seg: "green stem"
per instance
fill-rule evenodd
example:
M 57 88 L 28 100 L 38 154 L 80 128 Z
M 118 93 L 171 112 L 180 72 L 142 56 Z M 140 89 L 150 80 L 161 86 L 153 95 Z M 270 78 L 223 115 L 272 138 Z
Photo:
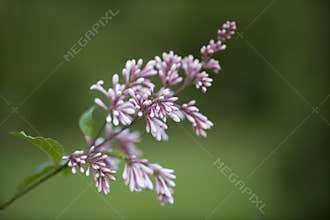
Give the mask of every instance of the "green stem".
M 93 140 L 92 145 L 91 146 L 95 145 L 95 143 L 97 139 L 101 134 L 105 127 L 107 123 L 106 120 L 102 125 L 97 134 Z
M 9 206 L 10 205 L 18 199 L 23 196 L 30 191 L 31 191 L 36 187 L 50 178 L 61 172 L 66 166 L 66 164 L 65 164 L 58 167 L 54 170 L 43 177 L 29 186 L 13 195 L 11 198 L 4 202 L 0 204 L 0 210 L 2 210 Z

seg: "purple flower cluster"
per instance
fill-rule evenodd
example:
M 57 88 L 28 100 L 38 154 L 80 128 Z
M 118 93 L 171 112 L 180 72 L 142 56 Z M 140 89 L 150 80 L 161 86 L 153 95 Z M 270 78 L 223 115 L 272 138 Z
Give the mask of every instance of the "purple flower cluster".
M 213 125 L 213 123 L 207 119 L 208 118 L 200 113 L 199 114 L 199 109 L 195 106 L 193 105 L 196 103 L 195 100 L 193 100 L 186 104 L 183 104 L 181 108 L 181 113 L 182 111 L 185 117 L 190 123 L 193 128 L 194 128 L 196 135 L 206 137 L 207 134 L 206 134 L 205 130 L 211 128 Z
M 88 175 L 92 171 L 97 189 L 107 194 L 110 190 L 109 180 L 115 180 L 113 175 L 118 169 L 118 158 L 126 162 L 122 176 L 131 191 L 155 190 L 157 197 L 162 204 L 174 202 L 173 191 L 175 175 L 173 170 L 164 168 L 157 164 L 151 163 L 144 159 L 137 159 L 142 153 L 136 146 L 140 139 L 139 132 L 130 132 L 128 128 L 140 120 L 144 121 L 146 132 L 151 134 L 157 141 L 167 140 L 168 119 L 178 123 L 186 119 L 198 136 L 206 137 L 206 131 L 212 127 L 213 123 L 199 111 L 194 100 L 184 104 L 179 103 L 178 94 L 188 86 L 193 85 L 204 93 L 212 84 L 210 73 L 218 73 L 221 69 L 219 61 L 214 58 L 214 54 L 226 49 L 224 42 L 228 40 L 235 34 L 236 23 L 227 21 L 217 33 L 217 40 L 212 40 L 200 49 L 200 60 L 190 55 L 182 57 L 173 52 L 163 53 L 161 57 L 157 56 L 144 65 L 142 59 L 136 60 L 128 60 L 120 75 L 115 73 L 112 78 L 112 84 L 111 88 L 106 88 L 102 79 L 89 88 L 99 92 L 104 96 L 95 98 L 94 103 L 106 112 L 104 137 L 96 137 L 93 142 L 91 137 L 87 137 L 88 149 L 81 151 L 76 151 L 62 159 L 67 160 L 67 166 L 71 168 L 73 173 L 77 173 L 77 170 Z M 160 78 L 161 84 L 158 88 L 153 78 Z
M 157 164 L 150 164 L 150 166 L 153 170 L 154 171 L 155 183 L 155 189 L 157 196 L 163 206 L 167 203 L 173 204 L 174 202 L 173 195 L 173 191 L 172 187 L 176 186 L 173 180 L 177 177 L 173 174 L 174 170 L 170 169 L 164 168 Z
M 173 174 L 174 170 L 163 168 L 157 164 L 150 164 L 147 160 L 143 159 L 144 160 L 139 160 L 134 156 L 128 158 L 124 168 L 123 177 L 125 184 L 129 186 L 130 190 L 132 191 L 152 190 L 154 187 L 152 182 L 149 177 L 150 175 L 154 177 L 155 187 L 156 194 L 162 205 L 169 203 L 173 204 L 174 200 L 172 195 L 174 190 L 170 187 L 176 186 L 173 180 L 177 177 Z
M 110 191 L 110 187 L 109 180 L 115 181 L 117 179 L 112 175 L 116 173 L 116 171 L 112 169 L 113 165 L 111 159 L 107 155 L 100 152 L 96 150 L 95 146 L 91 146 L 87 151 L 76 151 L 68 156 L 64 156 L 62 160 L 67 160 L 68 167 L 71 167 L 73 175 L 75 174 L 77 169 L 79 169 L 81 173 L 85 173 L 88 177 L 92 171 L 95 183 L 97 188 L 99 192 L 103 191 L 107 195 Z

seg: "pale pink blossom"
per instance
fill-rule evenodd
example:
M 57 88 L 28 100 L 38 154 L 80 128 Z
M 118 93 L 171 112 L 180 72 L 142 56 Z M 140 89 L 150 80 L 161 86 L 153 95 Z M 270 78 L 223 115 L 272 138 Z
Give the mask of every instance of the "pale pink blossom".
M 172 173 L 175 172 L 171 169 L 164 168 L 157 164 L 150 164 L 149 167 L 155 172 L 153 172 L 155 180 L 155 189 L 157 196 L 163 206 L 167 203 L 174 204 L 173 191 L 172 187 L 175 187 L 175 184 L 174 179 L 177 177 Z
M 210 129 L 213 125 L 213 123 L 212 122 L 208 120 L 208 118 L 200 113 L 199 110 L 195 105 L 195 100 L 193 100 L 186 104 L 183 104 L 180 110 L 184 114 L 185 118 L 189 121 L 192 127 L 195 131 L 196 135 L 206 137 L 207 135 L 205 131 L 205 130 Z
M 226 45 L 224 44 L 223 43 L 228 40 L 235 34 L 237 27 L 236 28 L 236 23 L 234 22 L 227 21 L 226 23 L 222 25 L 222 28 L 218 30 L 217 35 L 217 41 L 211 40 L 210 41 L 208 45 L 202 47 L 200 51 L 202 58 L 203 62 L 206 63 L 214 53 L 221 51 L 226 49 Z
M 193 59 L 195 58 L 191 55 L 190 55 L 186 57 L 182 60 L 182 67 L 184 71 L 187 76 L 188 77 L 192 77 L 192 78 L 201 71 L 202 66 L 202 62 L 201 64 L 198 59 Z
M 237 29 L 236 23 L 234 22 L 227 21 L 224 25 L 223 23 L 222 29 L 218 30 L 218 40 L 223 42 L 224 41 L 229 40 L 235 33 Z
M 156 63 L 156 67 L 158 70 L 160 78 L 164 86 L 168 86 L 166 85 L 172 86 L 177 84 L 181 82 L 183 78 L 179 76 L 179 70 L 181 66 L 181 57 L 177 55 L 172 51 L 168 52 L 170 53 L 163 53 L 162 58 L 162 59 L 156 55 L 155 59 Z
M 174 113 L 179 110 L 175 103 L 178 99 L 179 98 L 172 95 L 174 94 L 170 89 L 166 88 L 161 88 L 159 92 L 157 94 L 155 98 L 153 98 L 151 103 L 148 107 L 148 113 L 150 117 L 156 117 L 161 119 L 165 122 L 168 117 L 171 117 L 174 121 L 179 122 L 180 118 Z
M 129 102 L 124 100 L 125 98 L 124 94 L 125 86 L 120 84 L 118 74 L 113 74 L 113 88 L 110 88 L 107 92 L 103 87 L 103 81 L 99 81 L 98 83 L 91 86 L 91 90 L 95 90 L 99 91 L 106 96 L 108 100 L 108 104 L 105 104 L 100 98 L 96 98 L 95 101 L 96 105 L 108 112 L 107 116 L 106 118 L 107 122 L 112 122 L 116 127 L 120 123 L 124 125 L 129 125 L 132 121 L 131 115 L 135 113 L 134 106 Z
M 135 191 L 139 192 L 147 189 L 151 190 L 153 189 L 153 185 L 149 177 L 149 175 L 153 175 L 153 171 L 152 169 L 148 167 L 148 161 L 144 159 L 143 160 L 139 160 L 134 157 L 136 156 L 132 156 L 127 159 L 122 176 L 124 180 L 125 184 L 129 186 L 130 191 Z
M 139 117 L 141 117 L 144 115 L 148 108 L 152 103 L 152 102 L 149 98 L 149 97 L 151 94 L 151 90 L 149 90 L 145 92 L 140 92 L 132 90 L 129 90 L 130 96 L 130 101 L 134 107 L 136 112 Z
M 214 79 L 210 78 L 208 74 L 204 71 L 202 72 L 197 74 L 195 78 L 193 83 L 194 83 L 196 88 L 199 89 L 201 89 L 204 94 L 207 90 L 207 87 L 209 87 L 213 84 L 211 84 L 213 80 Z
M 62 159 L 68 161 L 67 164 L 71 169 L 73 174 L 75 174 L 77 173 L 77 169 L 81 171 L 79 172 L 83 173 L 85 170 L 83 166 L 84 165 L 86 164 L 87 155 L 85 155 L 84 151 L 80 150 L 76 150 L 78 151 L 74 151 L 73 153 L 68 156 L 63 156 Z
M 226 49 L 226 45 L 222 44 L 222 42 L 220 41 L 215 42 L 214 40 L 210 40 L 209 44 L 207 46 L 203 46 L 200 51 L 202 56 L 203 60 L 207 60 L 208 59 L 215 53 Z
M 168 136 L 165 131 L 168 127 L 163 121 L 155 117 L 147 116 L 146 117 L 146 130 L 149 134 L 150 133 L 159 141 L 168 139 Z
M 104 191 L 103 192 L 107 195 L 110 191 L 110 186 L 109 182 L 110 180 L 114 181 L 117 179 L 112 175 L 116 173 L 116 171 L 112 169 L 110 159 L 107 155 L 96 151 L 94 146 L 89 149 L 88 154 L 87 161 L 88 161 L 87 165 L 86 176 L 89 176 L 91 171 L 93 174 L 94 179 L 98 192 Z
M 142 67 L 143 61 L 144 60 L 140 59 L 137 61 L 133 59 L 134 60 L 128 60 L 126 63 L 125 67 L 122 72 L 123 77 L 127 88 L 131 88 L 138 85 L 143 84 L 149 87 L 154 86 L 154 84 L 146 77 L 149 77 L 157 74 L 157 72 L 154 68 L 156 61 L 152 60 L 147 63 L 143 69 Z
M 114 169 L 114 161 L 105 154 L 103 154 L 97 150 L 93 145 L 86 151 L 74 151 L 70 156 L 65 156 L 61 159 L 67 160 L 67 166 L 71 168 L 74 175 L 77 171 L 78 168 L 81 173 L 85 173 L 88 177 L 92 171 L 95 183 L 98 191 L 100 192 L 103 190 L 104 193 L 107 194 L 110 192 L 110 188 L 109 181 L 111 180 L 115 181 L 115 177 L 112 175 L 117 172 Z
M 115 181 L 115 177 L 111 174 L 117 173 L 116 172 L 108 168 L 104 167 L 100 167 L 100 169 L 94 170 L 93 174 L 96 187 L 97 187 L 98 192 L 99 192 L 103 191 L 105 195 L 106 194 L 110 193 L 110 186 L 109 182 L 110 180 Z
M 212 59 L 210 59 L 205 62 L 203 62 L 203 68 L 209 70 L 210 70 L 215 73 L 218 73 L 221 69 L 220 65 L 218 60 Z

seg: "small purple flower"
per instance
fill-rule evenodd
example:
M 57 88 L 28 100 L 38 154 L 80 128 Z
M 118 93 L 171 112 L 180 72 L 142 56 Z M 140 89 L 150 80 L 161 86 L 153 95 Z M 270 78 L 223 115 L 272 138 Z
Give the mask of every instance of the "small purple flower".
M 218 30 L 218 37 L 217 41 L 211 40 L 210 41 L 208 45 L 202 47 L 200 51 L 202 58 L 203 62 L 206 63 L 214 53 L 221 51 L 226 49 L 226 45 L 222 43 L 227 40 L 228 40 L 234 35 L 237 28 L 236 25 L 236 24 L 237 23 L 228 21 L 224 24 L 223 24 L 222 28 Z
M 103 190 L 104 193 L 107 194 L 110 192 L 110 187 L 109 182 L 110 180 L 115 181 L 116 179 L 112 174 L 116 173 L 117 172 L 111 168 L 112 164 L 108 155 L 95 151 L 95 147 L 94 146 L 89 149 L 88 154 L 87 160 L 88 162 L 88 166 L 86 172 L 86 176 L 89 176 L 91 171 L 93 172 L 94 179 L 98 192 L 100 192 Z
M 99 80 L 96 84 L 93 84 L 90 88 L 90 90 L 95 90 L 101 92 L 103 95 L 108 96 L 108 92 L 105 90 L 103 86 L 104 82 L 103 80 Z
M 174 202 L 173 195 L 173 191 L 172 187 L 176 186 L 173 180 L 177 177 L 172 173 L 175 172 L 171 169 L 164 168 L 157 164 L 150 164 L 149 167 L 154 170 L 153 171 L 155 179 L 155 189 L 157 196 L 163 206 L 167 203 L 173 204 Z
M 125 96 L 124 95 L 125 85 L 123 85 L 119 84 L 119 79 L 118 74 L 114 74 L 113 77 L 113 88 L 110 88 L 107 92 L 103 87 L 103 81 L 99 81 L 98 83 L 91 86 L 91 90 L 95 90 L 99 91 L 105 95 L 108 99 L 109 103 L 108 105 L 104 104 L 104 103 L 101 99 L 97 98 L 95 99 L 95 103 L 100 107 L 106 111 L 108 112 L 108 114 L 106 118 L 107 122 L 111 122 L 116 126 L 120 123 L 124 125 L 128 125 L 132 122 L 132 118 L 129 116 L 135 113 L 134 107 L 131 103 L 124 100 Z
M 199 73 L 202 67 L 202 65 L 199 61 L 198 59 L 193 59 L 195 58 L 191 55 L 190 55 L 186 57 L 182 60 L 182 67 L 185 72 L 185 73 L 187 76 L 192 78 L 195 77 L 196 74 Z
M 147 115 L 146 118 L 146 130 L 147 132 L 152 134 L 156 139 L 156 140 L 160 141 L 163 140 L 167 140 L 168 138 L 168 136 L 165 131 L 168 128 L 166 124 L 161 120 L 155 117 L 152 117 Z
M 204 71 L 205 72 L 198 73 L 195 78 L 194 81 L 195 86 L 197 89 L 201 89 L 204 94 L 207 90 L 207 87 L 209 87 L 213 84 L 211 84 L 213 80 L 213 79 L 209 77 L 209 75 Z
M 86 163 L 87 155 L 85 155 L 84 151 L 77 151 L 79 150 L 75 151 L 70 155 L 68 156 L 63 156 L 62 159 L 64 160 L 68 160 L 68 167 L 71 167 L 72 173 L 75 174 L 76 174 L 78 168 L 82 174 L 84 171 L 83 165 L 87 164 Z
M 223 42 L 224 41 L 229 40 L 232 36 L 233 35 L 235 34 L 237 27 L 235 22 L 233 22 L 227 21 L 224 25 L 223 23 L 222 29 L 218 30 L 218 40 Z
M 222 44 L 222 42 L 220 41 L 215 42 L 214 40 L 210 40 L 209 45 L 208 44 L 209 48 L 213 51 L 213 53 L 221 51 L 226 49 L 226 45 Z
M 205 131 L 206 129 L 210 129 L 213 125 L 213 123 L 212 122 L 208 120 L 208 118 L 200 113 L 199 114 L 199 110 L 195 105 L 195 100 L 193 100 L 186 104 L 183 104 L 181 108 L 181 111 L 184 115 L 186 119 L 190 122 L 192 126 L 195 131 L 196 135 L 206 137 L 207 135 Z
M 161 88 L 156 97 L 152 100 L 152 104 L 148 106 L 148 113 L 150 117 L 157 117 L 161 119 L 165 122 L 166 122 L 167 117 L 171 117 L 174 121 L 179 122 L 180 118 L 174 113 L 179 110 L 175 103 L 178 99 L 178 98 L 173 96 L 173 92 L 170 89 L 166 88 Z
M 220 65 L 218 60 L 212 59 L 210 59 L 205 62 L 203 62 L 203 67 L 204 69 L 208 69 L 215 73 L 218 73 L 221 69 Z
M 149 90 L 143 93 L 142 91 L 141 93 L 133 90 L 129 90 L 129 93 L 131 97 L 130 101 L 133 105 L 138 116 L 141 117 L 143 116 L 147 109 L 152 103 L 152 102 L 149 98 L 149 97 L 151 94 L 151 90 Z
M 138 116 L 140 117 L 145 116 L 146 120 L 146 131 L 154 136 L 158 140 L 167 140 L 168 137 L 165 131 L 167 129 L 167 125 L 165 123 L 168 117 L 172 118 L 173 120 L 177 122 L 181 120 L 181 115 L 178 108 L 175 104 L 178 98 L 173 96 L 173 92 L 171 90 L 163 88 L 155 95 L 153 91 L 153 88 L 151 88 L 150 93 L 139 94 L 131 90 L 130 93 L 131 98 L 130 101 L 134 106 Z
M 226 45 L 222 44 L 222 42 L 220 41 L 215 42 L 214 40 L 210 40 L 209 44 L 207 46 L 203 46 L 200 51 L 202 56 L 203 60 L 207 60 L 208 59 L 215 53 L 226 49 Z
M 98 152 L 94 146 L 91 146 L 87 152 L 81 151 L 74 151 L 70 156 L 65 156 L 61 159 L 66 160 L 69 168 L 70 166 L 74 175 L 77 171 L 78 168 L 82 174 L 84 171 L 87 177 L 90 175 L 90 172 L 93 172 L 94 180 L 97 188 L 99 192 L 103 191 L 107 195 L 110 191 L 109 179 L 115 181 L 115 177 L 111 174 L 117 173 L 113 169 L 115 165 L 114 161 L 108 157 L 108 155 Z M 87 166 L 86 172 L 84 166 Z
M 181 66 L 181 57 L 177 55 L 175 55 L 173 51 L 168 52 L 170 53 L 163 53 L 162 57 L 163 59 L 157 56 L 155 57 L 156 65 L 157 70 L 158 68 L 159 75 L 164 86 L 168 86 L 166 85 L 172 86 L 177 84 L 182 81 L 182 77 L 180 77 L 178 72 Z
M 99 193 L 100 192 L 103 190 L 104 194 L 106 194 L 110 193 L 110 187 L 109 180 L 115 181 L 115 177 L 111 175 L 117 172 L 105 167 L 100 167 L 100 169 L 98 169 L 93 172 L 95 184 Z
M 157 74 L 157 72 L 154 68 L 155 64 L 154 60 L 149 61 L 145 66 L 146 67 L 142 68 L 143 61 L 144 60 L 140 59 L 136 62 L 136 60 L 132 59 L 134 60 L 128 60 L 126 63 L 125 67 L 122 72 L 123 77 L 127 88 L 131 88 L 138 85 L 143 84 L 149 87 L 154 86 L 152 82 L 149 80 L 145 77 L 149 77 Z
M 151 190 L 153 189 L 153 185 L 150 179 L 149 180 L 149 175 L 153 174 L 153 170 L 152 169 L 148 167 L 148 161 L 146 160 L 138 160 L 133 156 L 128 158 L 127 157 L 127 162 L 125 164 L 124 170 L 122 176 L 125 182 L 125 184 L 129 186 L 130 191 L 135 191 L 139 192 L 147 189 Z

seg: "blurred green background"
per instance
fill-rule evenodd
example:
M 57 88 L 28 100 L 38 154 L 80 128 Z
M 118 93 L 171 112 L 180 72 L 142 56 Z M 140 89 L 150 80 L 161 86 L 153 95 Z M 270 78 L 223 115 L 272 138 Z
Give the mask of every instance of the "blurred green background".
M 236 20 L 241 37 L 235 37 L 228 44 L 228 49 L 219 55 L 223 71 L 215 77 L 214 86 L 203 96 L 192 87 L 183 93 L 181 100 L 196 99 L 199 107 L 215 124 L 207 139 L 197 138 L 186 123 L 183 128 L 172 123 L 169 130 L 170 141 L 158 143 L 145 133 L 139 146 L 144 152 L 144 157 L 176 171 L 175 204 L 161 207 L 153 192 L 131 193 L 123 184 L 119 174 L 118 182 L 112 184 L 112 192 L 107 197 L 97 193 L 88 186 L 93 183 L 90 178 L 79 176 L 56 176 L 0 213 L 0 219 L 224 219 L 326 219 L 329 215 L 329 123 L 330 119 L 329 74 L 329 6 L 327 1 L 279 0 L 161 1 L 50 1 L 0 0 L 0 137 L 1 143 L 0 166 L 0 200 L 4 200 L 14 194 L 16 185 L 40 163 L 46 159 L 45 155 L 34 147 L 10 135 L 10 131 L 24 130 L 32 135 L 42 134 L 59 140 L 65 146 L 66 154 L 83 145 L 84 141 L 77 124 L 80 114 L 92 104 L 94 95 L 87 88 L 101 78 L 109 82 L 112 74 L 121 71 L 127 59 L 136 58 L 150 59 L 164 51 L 173 50 L 182 56 L 190 54 L 198 55 L 200 47 L 215 36 L 217 28 L 227 20 Z M 63 56 L 79 39 L 109 8 L 120 13 L 70 62 L 65 62 L 57 66 L 63 60 Z M 267 204 L 262 215 L 246 195 L 241 194 L 213 164 L 219 157 Z M 245 177 L 257 167 L 250 179 Z M 142 123 L 137 128 L 143 130 Z

